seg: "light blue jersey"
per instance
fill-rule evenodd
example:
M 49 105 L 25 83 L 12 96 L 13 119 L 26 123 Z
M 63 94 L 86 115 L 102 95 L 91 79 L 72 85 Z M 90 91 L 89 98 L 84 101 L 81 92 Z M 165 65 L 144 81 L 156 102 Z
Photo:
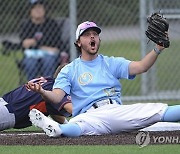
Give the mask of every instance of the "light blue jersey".
M 53 89 L 58 88 L 64 90 L 68 94 L 70 94 L 72 98 L 73 108 L 73 116 L 75 116 L 86 111 L 88 109 L 97 101 L 109 98 L 116 100 L 121 105 L 121 85 L 118 79 L 132 79 L 136 76 L 129 76 L 129 65 L 131 61 L 125 59 L 121 57 L 109 57 L 101 55 L 98 55 L 97 58 L 91 61 L 85 61 L 80 58 L 76 59 L 69 64 L 64 67 L 58 75 L 56 79 L 54 84 Z

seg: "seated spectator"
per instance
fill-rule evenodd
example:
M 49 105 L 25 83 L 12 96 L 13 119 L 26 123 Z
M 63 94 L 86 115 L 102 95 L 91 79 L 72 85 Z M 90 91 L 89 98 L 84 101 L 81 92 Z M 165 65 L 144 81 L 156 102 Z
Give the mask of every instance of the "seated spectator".
M 46 15 L 46 11 L 44 3 L 41 1 L 37 1 L 30 5 L 31 6 L 29 14 L 29 19 L 23 22 L 22 23 L 20 27 L 20 38 L 22 43 L 22 47 L 25 49 L 24 52 L 25 56 L 22 62 L 23 68 L 27 76 L 27 79 L 30 80 L 40 75 L 41 76 L 52 76 L 55 70 L 55 69 L 59 62 L 59 58 L 61 47 L 60 49 L 61 43 L 61 31 L 56 21 L 47 17 Z

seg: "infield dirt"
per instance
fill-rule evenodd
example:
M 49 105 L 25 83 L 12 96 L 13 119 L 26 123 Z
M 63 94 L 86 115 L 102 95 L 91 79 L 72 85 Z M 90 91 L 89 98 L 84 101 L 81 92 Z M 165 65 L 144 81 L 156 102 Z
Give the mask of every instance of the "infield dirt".
M 46 135 L 42 132 L 1 132 L 0 135 L 0 145 L 117 145 L 132 144 L 136 144 L 136 137 L 139 132 L 122 133 L 115 135 L 111 135 L 91 136 L 83 136 L 75 138 L 60 137 L 58 138 L 51 138 Z M 151 140 L 150 139 L 150 144 L 169 144 L 168 142 L 154 143 L 153 142 L 152 137 L 159 138 L 161 137 L 161 142 L 163 138 L 168 137 L 170 138 L 174 137 L 174 139 L 179 140 L 180 140 L 180 131 L 164 131 L 162 132 L 148 132 Z M 176 143 L 174 144 L 178 144 L 180 143 Z

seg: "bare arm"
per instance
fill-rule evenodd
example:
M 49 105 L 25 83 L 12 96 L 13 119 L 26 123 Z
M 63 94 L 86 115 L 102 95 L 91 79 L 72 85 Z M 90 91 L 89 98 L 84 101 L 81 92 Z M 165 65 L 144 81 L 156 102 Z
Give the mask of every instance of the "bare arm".
M 55 103 L 58 103 L 64 98 L 65 94 L 65 92 L 63 90 L 59 89 L 54 89 L 51 91 L 45 90 L 43 89 L 42 93 L 40 93 L 44 100 L 57 104 Z
M 27 86 L 27 88 L 35 92 L 38 92 L 40 95 L 41 93 L 41 95 L 45 101 L 48 101 L 56 104 L 57 103 L 58 103 L 62 100 L 65 95 L 65 92 L 63 90 L 59 89 L 54 89 L 51 91 L 46 90 L 42 88 L 41 84 L 39 83 L 28 82 L 26 86 Z
M 143 73 L 149 70 L 153 64 L 154 64 L 157 59 L 158 55 L 154 50 L 154 49 L 146 55 L 141 61 L 134 61 L 130 63 L 129 70 L 129 75 L 135 75 Z M 161 51 L 165 48 L 164 47 L 157 45 L 156 44 L 156 48 Z
M 41 46 L 40 49 L 49 51 L 50 52 L 57 53 L 58 52 L 58 48 L 56 47 L 45 46 Z

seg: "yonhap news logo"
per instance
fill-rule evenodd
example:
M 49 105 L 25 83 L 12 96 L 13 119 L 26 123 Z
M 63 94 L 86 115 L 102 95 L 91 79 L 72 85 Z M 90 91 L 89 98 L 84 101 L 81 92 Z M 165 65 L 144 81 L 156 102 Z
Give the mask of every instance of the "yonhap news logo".
M 136 136 L 136 143 L 140 148 L 141 146 L 141 148 L 146 146 L 150 144 L 150 143 L 155 144 L 180 144 L 180 136 L 158 136 L 154 135 L 150 136 L 149 132 L 143 131 L 139 132 Z
M 136 144 L 140 146 L 141 147 L 147 146 L 150 142 L 150 139 L 149 132 L 139 132 L 136 136 Z

